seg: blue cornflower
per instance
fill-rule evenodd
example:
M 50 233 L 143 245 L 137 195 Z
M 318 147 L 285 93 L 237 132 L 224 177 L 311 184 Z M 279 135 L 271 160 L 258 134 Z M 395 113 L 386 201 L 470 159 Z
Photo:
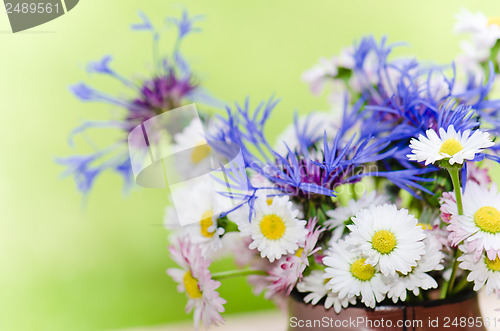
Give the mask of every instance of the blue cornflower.
M 195 101 L 212 105 L 219 105 L 219 101 L 211 97 L 200 85 L 180 51 L 181 42 L 189 33 L 201 30 L 194 23 L 200 20 L 200 16 L 189 17 L 188 12 L 184 11 L 181 19 L 168 18 L 168 22 L 173 22 L 179 30 L 170 56 L 159 57 L 159 47 L 160 33 L 144 13 L 138 12 L 141 22 L 132 25 L 132 29 L 138 31 L 149 31 L 153 36 L 153 61 L 155 70 L 151 76 L 140 81 L 127 78 L 112 68 L 112 55 L 105 55 L 99 60 L 89 62 L 86 69 L 90 74 L 102 74 L 117 80 L 122 83 L 128 93 L 122 93 L 118 96 L 99 90 L 83 82 L 71 86 L 70 91 L 82 101 L 106 103 L 124 110 L 124 115 L 119 119 L 107 121 L 87 121 L 72 131 L 70 138 L 71 145 L 75 136 L 91 128 L 107 128 L 123 130 L 123 137 L 112 148 L 96 149 L 95 153 L 85 156 L 75 156 L 57 159 L 60 164 L 68 167 L 64 174 L 73 175 L 81 192 L 86 193 L 90 190 L 95 179 L 102 171 L 111 170 L 116 172 L 124 178 L 125 187 L 129 187 L 132 182 L 132 172 L 126 142 L 127 134 L 135 127 L 153 117 L 167 111 Z

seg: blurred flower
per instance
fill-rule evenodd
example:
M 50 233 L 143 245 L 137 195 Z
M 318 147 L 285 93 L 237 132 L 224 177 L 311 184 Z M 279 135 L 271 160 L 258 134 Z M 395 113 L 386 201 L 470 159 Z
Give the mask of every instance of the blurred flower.
M 197 16 L 190 18 L 185 10 L 181 20 L 171 18 L 168 23 L 174 23 L 179 31 L 177 39 L 169 56 L 159 56 L 159 48 L 160 34 L 144 13 L 139 13 L 142 22 L 131 26 L 133 30 L 150 32 L 153 37 L 153 72 L 148 76 L 137 79 L 129 79 L 111 67 L 112 56 L 108 55 L 97 61 L 90 61 L 87 66 L 87 71 L 92 74 L 99 74 L 107 76 L 117 81 L 124 86 L 117 96 L 101 91 L 83 82 L 71 86 L 70 91 L 83 102 L 95 102 L 108 104 L 123 111 L 120 116 L 109 121 L 88 121 L 73 130 L 70 136 L 69 143 L 73 145 L 74 136 L 80 135 L 93 128 L 120 129 L 122 137 L 109 147 L 101 148 L 91 143 L 96 152 L 88 156 L 59 158 L 58 163 L 68 166 L 68 170 L 64 174 L 74 176 L 78 189 L 83 193 L 88 193 L 98 175 L 108 170 L 112 170 L 121 175 L 128 189 L 132 183 L 132 174 L 127 145 L 127 135 L 134 127 L 155 116 L 167 111 L 195 101 L 212 105 L 219 105 L 218 101 L 211 97 L 200 85 L 180 51 L 181 44 L 188 33 L 200 31 L 192 25 L 199 20 Z
M 220 297 L 216 289 L 220 287 L 221 283 L 212 279 L 211 273 L 208 268 L 212 262 L 208 259 L 204 258 L 198 245 L 191 243 L 187 236 L 178 240 L 176 244 L 169 247 L 172 258 L 181 268 L 171 268 L 166 271 L 178 284 L 177 289 L 180 292 L 185 292 L 188 299 L 186 307 L 186 312 L 190 312 L 194 309 L 194 325 L 197 330 L 201 321 L 206 329 L 212 324 L 217 325 L 225 321 L 220 314 L 225 311 L 223 305 L 227 302 Z
M 466 167 L 467 165 L 467 182 L 471 181 L 476 183 L 480 186 L 487 187 L 492 183 L 492 179 L 489 175 L 488 170 L 487 168 L 481 168 L 478 166 L 473 162 L 467 162 Z
M 422 240 L 426 237 L 422 228 L 417 225 L 417 219 L 405 209 L 398 210 L 395 205 L 384 204 L 377 206 L 372 205 L 369 207 L 358 212 L 356 216 L 352 218 L 353 224 L 347 226 L 351 230 L 349 242 L 360 250 L 362 255 L 366 257 L 366 262 L 374 266 L 378 266 L 384 275 L 394 275 L 398 272 L 405 275 L 409 273 L 413 267 L 417 266 L 417 262 L 425 252 L 425 246 Z
M 224 233 L 224 228 L 218 226 L 218 215 L 213 215 L 220 198 L 214 190 L 210 182 L 203 181 L 199 181 L 192 185 L 187 186 L 176 192 L 176 201 L 185 205 L 181 210 L 189 210 L 189 219 L 200 220 L 194 223 L 183 225 L 182 226 L 173 207 L 167 207 L 165 217 L 165 226 L 169 229 L 175 230 L 175 234 L 189 237 L 190 242 L 199 245 L 204 257 L 213 258 L 216 253 L 223 247 L 221 237 Z M 196 203 L 191 203 L 196 200 Z

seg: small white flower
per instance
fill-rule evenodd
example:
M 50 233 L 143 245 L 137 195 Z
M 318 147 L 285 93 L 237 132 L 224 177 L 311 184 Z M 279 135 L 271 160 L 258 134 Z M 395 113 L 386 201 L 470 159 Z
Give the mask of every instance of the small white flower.
M 375 267 L 367 263 L 365 258 L 356 250 L 351 248 L 352 244 L 348 239 L 334 243 L 322 262 L 327 266 L 325 279 L 330 279 L 325 286 L 334 293 L 337 293 L 339 299 L 346 299 L 350 301 L 353 297 L 360 296 L 361 301 L 367 306 L 374 309 L 376 302 L 381 302 L 385 297 L 388 290 L 385 278 Z
M 182 226 L 173 207 L 167 207 L 164 220 L 164 224 L 166 228 L 171 230 L 174 237 L 181 235 L 188 236 L 191 242 L 200 246 L 205 257 L 215 258 L 214 254 L 224 246 L 220 238 L 224 233 L 224 229 L 217 226 L 218 215 L 214 215 L 214 210 L 217 210 L 217 206 L 224 198 L 215 192 L 210 182 L 202 181 L 198 181 L 195 186 L 190 186 L 176 192 L 178 196 L 177 202 L 185 202 L 187 208 L 180 206 L 181 208 L 189 210 L 189 218 L 199 220 L 198 222 L 187 224 Z M 184 195 L 185 199 L 181 199 Z M 196 201 L 196 203 L 191 202 Z
M 422 227 L 417 225 L 417 219 L 405 209 L 398 210 L 395 205 L 389 205 L 385 204 L 380 206 L 370 206 L 369 208 L 361 210 L 356 216 L 352 218 L 353 225 L 347 225 L 351 232 L 350 234 L 352 245 L 358 247 L 368 263 L 374 266 L 378 266 L 384 275 L 394 275 L 398 272 L 406 275 L 413 267 L 417 266 L 417 262 L 425 252 L 425 247 L 423 240 L 426 236 Z
M 346 297 L 342 298 L 337 295 L 339 294 L 327 289 L 325 285 L 329 280 L 325 272 L 320 270 L 313 270 L 309 275 L 303 278 L 303 281 L 297 284 L 297 290 L 300 292 L 310 292 L 304 298 L 304 302 L 314 305 L 318 304 L 319 301 L 326 296 L 324 306 L 327 309 L 333 307 L 336 313 L 340 313 L 341 309 L 346 307 L 350 304 L 354 305 L 356 302 L 356 297 Z
M 190 178 L 190 175 L 197 176 L 206 173 L 205 169 L 211 169 L 211 150 L 204 135 L 204 131 L 200 120 L 196 119 L 191 121 L 189 125 L 184 128 L 182 132 L 178 133 L 174 136 L 174 143 L 172 147 L 172 152 L 177 153 L 175 159 L 177 172 L 183 176 Z M 188 151 L 190 152 L 178 153 L 183 151 Z
M 440 160 L 448 160 L 451 165 L 456 163 L 463 164 L 465 160 L 473 160 L 476 154 L 481 152 L 485 149 L 494 145 L 490 138 L 489 133 L 476 130 L 471 134 L 471 130 L 465 130 L 463 133 L 455 131 L 453 125 L 450 125 L 446 131 L 442 128 L 439 129 L 439 135 L 432 129 L 426 130 L 426 137 L 420 134 L 418 139 L 412 138 L 410 145 L 413 153 L 407 155 L 409 160 L 421 162 L 425 162 L 425 166 Z
M 486 16 L 482 13 L 478 11 L 478 12 L 474 13 L 464 8 L 462 8 L 459 13 L 455 15 L 456 21 L 454 28 L 454 33 L 460 33 L 481 32 L 488 24 L 488 20 Z
M 490 259 L 483 253 L 477 261 L 473 254 L 465 253 L 457 259 L 460 261 L 459 267 L 466 270 L 471 270 L 466 279 L 470 282 L 474 282 L 474 291 L 479 291 L 484 285 L 486 294 L 488 295 L 494 292 L 500 297 L 500 259 L 497 257 Z M 460 248 L 463 251 L 469 251 L 463 244 Z
M 303 81 L 304 81 L 310 84 L 310 89 L 313 94 L 318 95 L 323 91 L 324 85 L 327 79 L 331 79 L 338 74 L 338 69 L 337 64 L 336 57 L 332 57 L 331 59 L 321 58 L 319 59 L 319 63 L 312 68 L 305 71 L 302 77 Z
M 448 208 L 451 214 L 450 223 L 447 228 L 450 232 L 449 239 L 453 245 L 457 245 L 465 239 L 467 250 L 474 253 L 477 261 L 481 256 L 484 250 L 490 259 L 494 259 L 500 256 L 500 193 L 498 192 L 496 184 L 492 184 L 491 188 L 489 189 L 474 182 L 468 181 L 463 196 L 463 215 L 458 215 L 455 201 L 448 202 L 454 204 L 453 208 Z
M 444 258 L 444 254 L 441 251 L 441 243 L 432 238 L 427 237 L 425 241 L 426 248 L 426 252 L 418 262 L 417 266 L 410 271 L 407 275 L 397 274 L 391 280 L 389 284 L 390 289 L 387 295 L 395 304 L 400 299 L 401 301 L 405 301 L 407 296 L 407 291 L 412 291 L 415 296 L 419 295 L 421 289 L 426 290 L 439 287 L 436 280 L 427 273 L 436 270 L 442 270 L 444 266 L 440 264 Z
M 346 223 L 361 210 L 370 206 L 371 205 L 377 205 L 382 204 L 389 201 L 389 197 L 384 195 L 379 195 L 374 191 L 370 192 L 372 193 L 367 194 L 365 193 L 362 197 L 357 200 L 351 199 L 345 207 L 339 207 L 332 210 L 327 211 L 326 214 L 331 218 L 324 222 L 324 226 L 333 231 L 332 237 L 332 241 L 336 241 L 340 239 L 345 229 Z
M 177 291 L 186 293 L 188 301 L 186 307 L 186 312 L 193 311 L 194 324 L 197 331 L 200 323 L 204 324 L 206 330 L 211 324 L 218 325 L 225 322 L 221 315 L 225 310 L 223 306 L 226 302 L 219 294 L 216 290 L 220 287 L 221 283 L 213 279 L 209 269 L 212 260 L 204 258 L 199 246 L 190 242 L 189 238 L 185 237 L 181 237 L 173 244 L 169 248 L 172 259 L 177 263 L 180 268 L 168 268 L 167 273 L 178 283 Z
M 297 219 L 298 212 L 289 200 L 289 196 L 275 196 L 269 205 L 267 199 L 256 199 L 254 206 L 255 216 L 252 220 L 248 229 L 253 240 L 248 247 L 251 249 L 259 249 L 262 258 L 267 257 L 271 262 L 282 257 L 283 255 L 295 253 L 300 246 L 303 246 L 308 232 L 305 227 L 306 221 Z

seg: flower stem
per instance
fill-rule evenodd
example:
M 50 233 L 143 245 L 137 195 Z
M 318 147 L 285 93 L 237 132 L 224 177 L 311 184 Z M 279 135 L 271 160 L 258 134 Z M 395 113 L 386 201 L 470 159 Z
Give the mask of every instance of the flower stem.
M 467 275 L 464 275 L 464 276 L 457 285 L 454 289 L 453 294 L 456 294 L 460 292 L 465 286 L 469 284 L 468 280 L 467 279 Z
M 461 191 L 461 187 L 459 177 L 460 168 L 452 167 L 454 168 L 448 168 L 449 173 L 453 184 L 455 195 L 457 205 L 458 215 L 463 215 L 463 209 Z M 459 263 L 458 259 L 463 253 L 457 248 L 454 255 L 454 260 L 452 269 L 452 273 L 449 281 L 444 284 L 443 292 L 441 294 L 441 298 L 445 298 L 449 296 L 452 292 L 458 268 Z
M 219 280 L 236 277 L 252 275 L 261 275 L 263 276 L 268 275 L 266 271 L 260 270 L 256 270 L 249 269 L 245 270 L 234 270 L 226 271 L 215 273 L 212 274 L 212 278 L 215 280 Z

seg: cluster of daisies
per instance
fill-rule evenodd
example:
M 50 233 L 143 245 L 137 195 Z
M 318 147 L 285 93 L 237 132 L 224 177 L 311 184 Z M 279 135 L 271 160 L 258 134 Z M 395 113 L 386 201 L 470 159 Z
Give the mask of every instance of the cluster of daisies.
M 500 131 L 500 100 L 495 99 L 494 84 L 499 63 L 498 56 L 500 29 L 496 20 L 488 20 L 483 14 L 464 11 L 457 15 L 456 32 L 470 34 L 472 41 L 463 41 L 463 53 L 449 66 L 424 64 L 410 57 L 392 59 L 391 52 L 397 45 L 366 36 L 331 59 L 323 59 L 302 77 L 318 96 L 329 90 L 330 110 L 295 116 L 274 144 L 268 140 L 265 128 L 279 102 L 272 98 L 252 108 L 250 100 L 225 106 L 226 116 L 203 115 L 204 129 L 193 123 L 171 137 L 173 148 L 191 153 L 178 168 L 178 172 L 188 172 L 210 163 L 214 152 L 232 158 L 234 151 L 223 150 L 221 142 L 237 146 L 244 163 L 244 173 L 225 173 L 230 194 L 215 190 L 209 181 L 198 181 L 196 186 L 177 192 L 176 201 L 183 203 L 195 222 L 182 226 L 172 205 L 166 208 L 164 224 L 169 231 L 169 250 L 178 267 L 166 270 L 187 298 L 186 312 L 193 311 L 195 327 L 222 323 L 225 301 L 218 293 L 223 279 L 246 276 L 256 295 L 262 294 L 283 308 L 290 298 L 337 311 L 355 304 L 372 308 L 377 305 L 444 299 L 485 288 L 488 293 L 500 293 L 500 195 L 488 172 L 500 162 L 499 147 L 493 142 Z M 145 79 L 137 97 L 126 100 L 114 99 L 104 93 L 78 87 L 76 95 L 85 100 L 112 102 L 126 110 L 127 116 L 112 124 L 127 131 L 142 121 L 208 94 L 193 79 L 187 63 L 176 49 L 167 66 L 150 79 Z M 105 149 L 89 157 L 78 156 L 63 160 L 85 191 L 89 189 L 95 176 L 104 169 L 113 169 L 132 179 L 128 160 L 91 167 L 94 161 L 107 153 Z M 214 273 L 209 270 L 213 262 L 229 254 L 233 255 L 238 269 Z M 196 31 L 190 18 L 185 14 L 177 21 L 180 41 L 188 32 Z M 107 60 L 93 67 L 118 79 L 124 79 L 109 68 Z M 219 214 L 220 204 L 236 197 L 238 203 Z M 150 22 L 144 17 L 140 28 L 156 33 Z M 177 84 L 172 90 L 154 79 Z M 186 148 L 194 141 L 200 141 L 199 148 Z

